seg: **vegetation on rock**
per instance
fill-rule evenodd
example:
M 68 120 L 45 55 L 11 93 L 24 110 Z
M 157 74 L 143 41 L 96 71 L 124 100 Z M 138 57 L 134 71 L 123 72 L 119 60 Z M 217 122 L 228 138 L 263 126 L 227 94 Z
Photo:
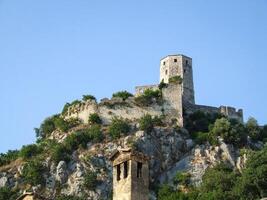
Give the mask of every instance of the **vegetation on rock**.
M 160 90 L 146 89 L 143 94 L 137 97 L 135 97 L 135 103 L 136 101 L 137 105 L 142 106 L 148 106 L 155 102 L 160 103 L 158 104 L 162 103 L 162 95 Z
M 132 94 L 127 91 L 119 91 L 121 92 L 117 92 L 112 95 L 112 97 L 118 97 L 123 99 L 124 100 L 128 99 L 128 98 L 133 96 L 133 94 Z
M 127 134 L 130 130 L 130 126 L 129 123 L 125 120 L 121 118 L 117 118 L 115 117 L 113 118 L 108 130 L 109 132 L 109 133 L 113 139 L 116 139 L 123 135 Z

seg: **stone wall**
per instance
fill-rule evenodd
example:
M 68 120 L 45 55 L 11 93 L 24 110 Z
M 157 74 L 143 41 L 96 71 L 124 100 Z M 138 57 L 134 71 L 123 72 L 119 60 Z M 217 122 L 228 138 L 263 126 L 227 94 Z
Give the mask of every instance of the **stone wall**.
M 183 105 L 186 112 L 186 114 L 191 114 L 197 111 L 201 111 L 201 112 L 213 114 L 213 113 L 217 113 L 222 114 L 226 116 L 231 119 L 235 119 L 243 123 L 243 110 L 241 109 L 238 110 L 235 108 L 227 106 L 223 106 L 217 107 L 201 105 L 185 104 Z
M 77 105 L 72 106 L 69 108 L 65 117 L 66 119 L 73 118 L 77 118 L 81 120 L 87 124 L 90 114 L 97 113 L 99 114 L 104 124 L 109 124 L 114 117 L 121 117 L 130 121 L 134 121 L 139 119 L 146 114 L 154 116 L 166 115 L 168 121 L 176 120 L 179 126 L 183 126 L 183 121 L 181 89 L 181 84 L 169 84 L 167 88 L 163 88 L 162 92 L 163 98 L 163 103 L 161 104 L 154 103 L 148 106 L 138 106 L 135 102 L 134 97 L 131 97 L 124 101 L 124 100 L 120 98 L 104 99 L 98 104 L 94 101 L 87 101 Z
M 135 96 L 139 96 L 143 94 L 145 90 L 150 89 L 155 90 L 159 89 L 158 86 L 159 85 L 147 85 L 143 86 L 136 86 L 135 89 Z
M 182 92 L 182 88 L 180 84 L 169 84 L 167 87 L 162 89 L 162 93 L 164 101 L 163 107 L 164 111 L 164 113 L 169 119 L 170 120 L 174 119 L 177 120 L 177 124 L 182 127 L 183 125 L 183 119 Z
M 77 105 L 73 107 L 69 108 L 69 109 L 66 116 L 65 117 L 66 119 L 73 118 L 77 118 L 81 120 L 85 123 L 87 123 L 89 118 L 90 114 L 97 113 L 99 114 L 102 120 L 103 124 L 109 124 L 114 117 L 121 117 L 125 119 L 127 119 L 131 121 L 134 121 L 139 119 L 146 114 L 149 114 L 153 116 L 159 116 L 163 114 L 162 109 L 162 105 L 154 104 L 150 106 L 146 107 L 141 107 L 135 104 L 134 98 L 130 98 L 125 101 L 124 101 L 120 98 L 114 98 L 110 99 L 104 99 L 98 104 L 94 101 L 89 101 L 84 103 L 84 105 Z

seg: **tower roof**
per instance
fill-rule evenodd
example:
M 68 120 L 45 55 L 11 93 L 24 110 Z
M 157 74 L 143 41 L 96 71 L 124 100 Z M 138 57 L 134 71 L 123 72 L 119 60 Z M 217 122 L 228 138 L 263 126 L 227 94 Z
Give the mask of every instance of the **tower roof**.
M 113 162 L 113 165 L 116 165 L 123 162 L 127 160 L 138 159 L 136 160 L 148 161 L 149 159 L 149 157 L 140 152 L 134 150 L 130 148 L 126 148 L 122 149 L 118 149 L 114 151 L 111 155 L 109 159 Z M 120 157 L 121 155 L 122 157 L 120 159 L 116 159 Z
M 191 59 L 192 59 L 192 58 L 182 54 L 170 54 L 172 55 L 168 55 L 162 58 L 161 60 L 162 60 L 168 57 L 177 56 L 185 57 Z

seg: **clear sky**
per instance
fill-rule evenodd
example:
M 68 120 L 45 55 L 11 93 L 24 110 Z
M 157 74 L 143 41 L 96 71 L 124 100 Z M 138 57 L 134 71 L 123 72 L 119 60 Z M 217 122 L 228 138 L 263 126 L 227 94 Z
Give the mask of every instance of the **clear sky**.
M 0 0 L 0 114 L 0 152 L 18 148 L 25 144 L 33 143 L 35 139 L 34 127 L 38 127 L 44 118 L 61 111 L 64 104 L 80 97 L 84 94 L 94 94 L 98 99 L 111 96 L 113 92 L 125 89 L 133 92 L 136 85 L 157 83 L 159 78 L 159 60 L 166 55 L 180 53 L 190 56 L 193 60 L 196 102 L 200 104 L 219 106 L 224 105 L 230 105 L 244 109 L 245 117 L 253 116 L 262 124 L 267 123 L 267 61 L 267 0 L 261 0 L 127 0 L 114 0 L 110 1 L 96 0 Z

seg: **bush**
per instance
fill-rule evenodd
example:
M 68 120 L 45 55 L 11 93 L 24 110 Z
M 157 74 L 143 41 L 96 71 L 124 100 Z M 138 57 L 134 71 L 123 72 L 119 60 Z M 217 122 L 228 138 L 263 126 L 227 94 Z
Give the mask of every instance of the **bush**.
M 19 156 L 19 151 L 15 150 L 10 150 L 5 154 L 1 153 L 0 156 L 0 166 L 6 165 L 13 161 L 14 160 L 16 160 Z
M 210 114 L 199 111 L 197 111 L 193 113 L 186 117 L 185 124 L 185 128 L 192 134 L 198 132 L 208 132 L 209 130 L 209 126 L 215 122 L 217 118 L 218 119 L 222 117 L 222 116 L 218 114 Z
M 62 144 L 57 144 L 53 146 L 51 150 L 51 160 L 55 162 L 56 164 L 60 162 L 61 161 L 63 161 L 68 162 L 70 159 L 70 155 L 68 153 L 68 149 Z
M 14 200 L 18 198 L 19 194 L 20 193 L 16 190 L 11 190 L 11 189 L 7 187 L 4 187 L 0 188 L 0 199 L 3 200 Z
M 151 115 L 147 114 L 145 115 L 141 118 L 140 118 L 139 122 L 140 126 L 140 129 L 145 131 L 149 133 L 153 130 L 154 125 L 153 120 Z
M 45 119 L 42 124 L 41 124 L 39 129 L 35 129 L 36 133 L 36 136 L 39 138 L 45 138 L 49 136 L 56 128 L 55 124 L 54 122 L 56 117 L 57 119 L 58 115 L 55 115 L 51 117 Z
M 169 85 L 163 82 L 165 81 L 161 81 L 158 87 L 160 91 L 161 89 L 162 91 L 162 89 L 167 87 Z
M 89 172 L 85 174 L 84 178 L 84 182 L 83 184 L 86 189 L 90 190 L 94 190 L 96 188 L 97 182 L 97 177 L 96 173 L 92 172 Z
M 54 200 L 83 200 L 86 198 L 74 196 L 61 195 L 55 198 L 57 199 Z
M 261 138 L 261 130 L 256 119 L 252 118 L 249 118 L 245 126 L 246 126 L 246 127 L 248 134 L 253 141 L 260 140 Z
M 183 79 L 182 78 L 181 76 L 176 76 L 169 78 L 169 83 L 175 83 L 182 84 Z
M 90 95 L 83 95 L 82 101 L 83 100 L 84 101 L 91 100 L 95 100 L 96 102 L 96 98 L 94 96 Z
M 32 145 L 23 146 L 19 153 L 19 157 L 23 158 L 24 159 L 28 159 L 33 157 L 37 155 L 42 152 L 41 148 L 35 144 L 30 144 Z
M 191 175 L 189 173 L 177 172 L 173 180 L 174 184 L 178 184 L 182 185 L 187 186 L 190 184 L 190 179 Z
M 113 139 L 119 138 L 122 134 L 127 134 L 130 130 L 130 126 L 127 121 L 126 121 L 121 118 L 115 118 L 117 117 L 113 118 L 111 123 L 109 127 L 109 133 Z
M 87 143 L 91 140 L 90 135 L 83 131 L 78 131 L 74 133 L 71 133 L 73 134 L 67 136 L 64 142 L 64 145 L 69 152 L 71 152 L 78 149 L 81 145 L 82 148 L 86 148 L 87 147 Z
M 151 105 L 154 101 L 154 100 L 158 103 L 162 103 L 162 95 L 160 90 L 146 89 L 143 94 L 135 98 L 136 103 L 140 106 L 147 106 Z
M 122 100 L 126 100 L 128 98 L 133 96 L 134 95 L 126 91 L 121 91 L 116 93 L 115 93 L 111 96 L 114 97 L 118 97 L 124 99 Z
M 101 142 L 103 139 L 103 135 L 101 129 L 102 128 L 98 125 L 94 125 L 90 127 L 87 131 L 87 132 L 89 135 L 90 139 L 94 142 Z
M 92 113 L 94 114 L 90 114 L 88 121 L 90 124 L 101 124 L 102 122 L 102 121 L 98 114 L 96 113 Z
M 35 186 L 40 184 L 44 184 L 44 180 L 45 181 L 43 177 L 43 173 L 45 172 L 45 168 L 41 162 L 37 160 L 33 161 L 30 161 L 24 165 L 22 172 L 22 177 L 24 178 L 25 182 L 33 186 Z

